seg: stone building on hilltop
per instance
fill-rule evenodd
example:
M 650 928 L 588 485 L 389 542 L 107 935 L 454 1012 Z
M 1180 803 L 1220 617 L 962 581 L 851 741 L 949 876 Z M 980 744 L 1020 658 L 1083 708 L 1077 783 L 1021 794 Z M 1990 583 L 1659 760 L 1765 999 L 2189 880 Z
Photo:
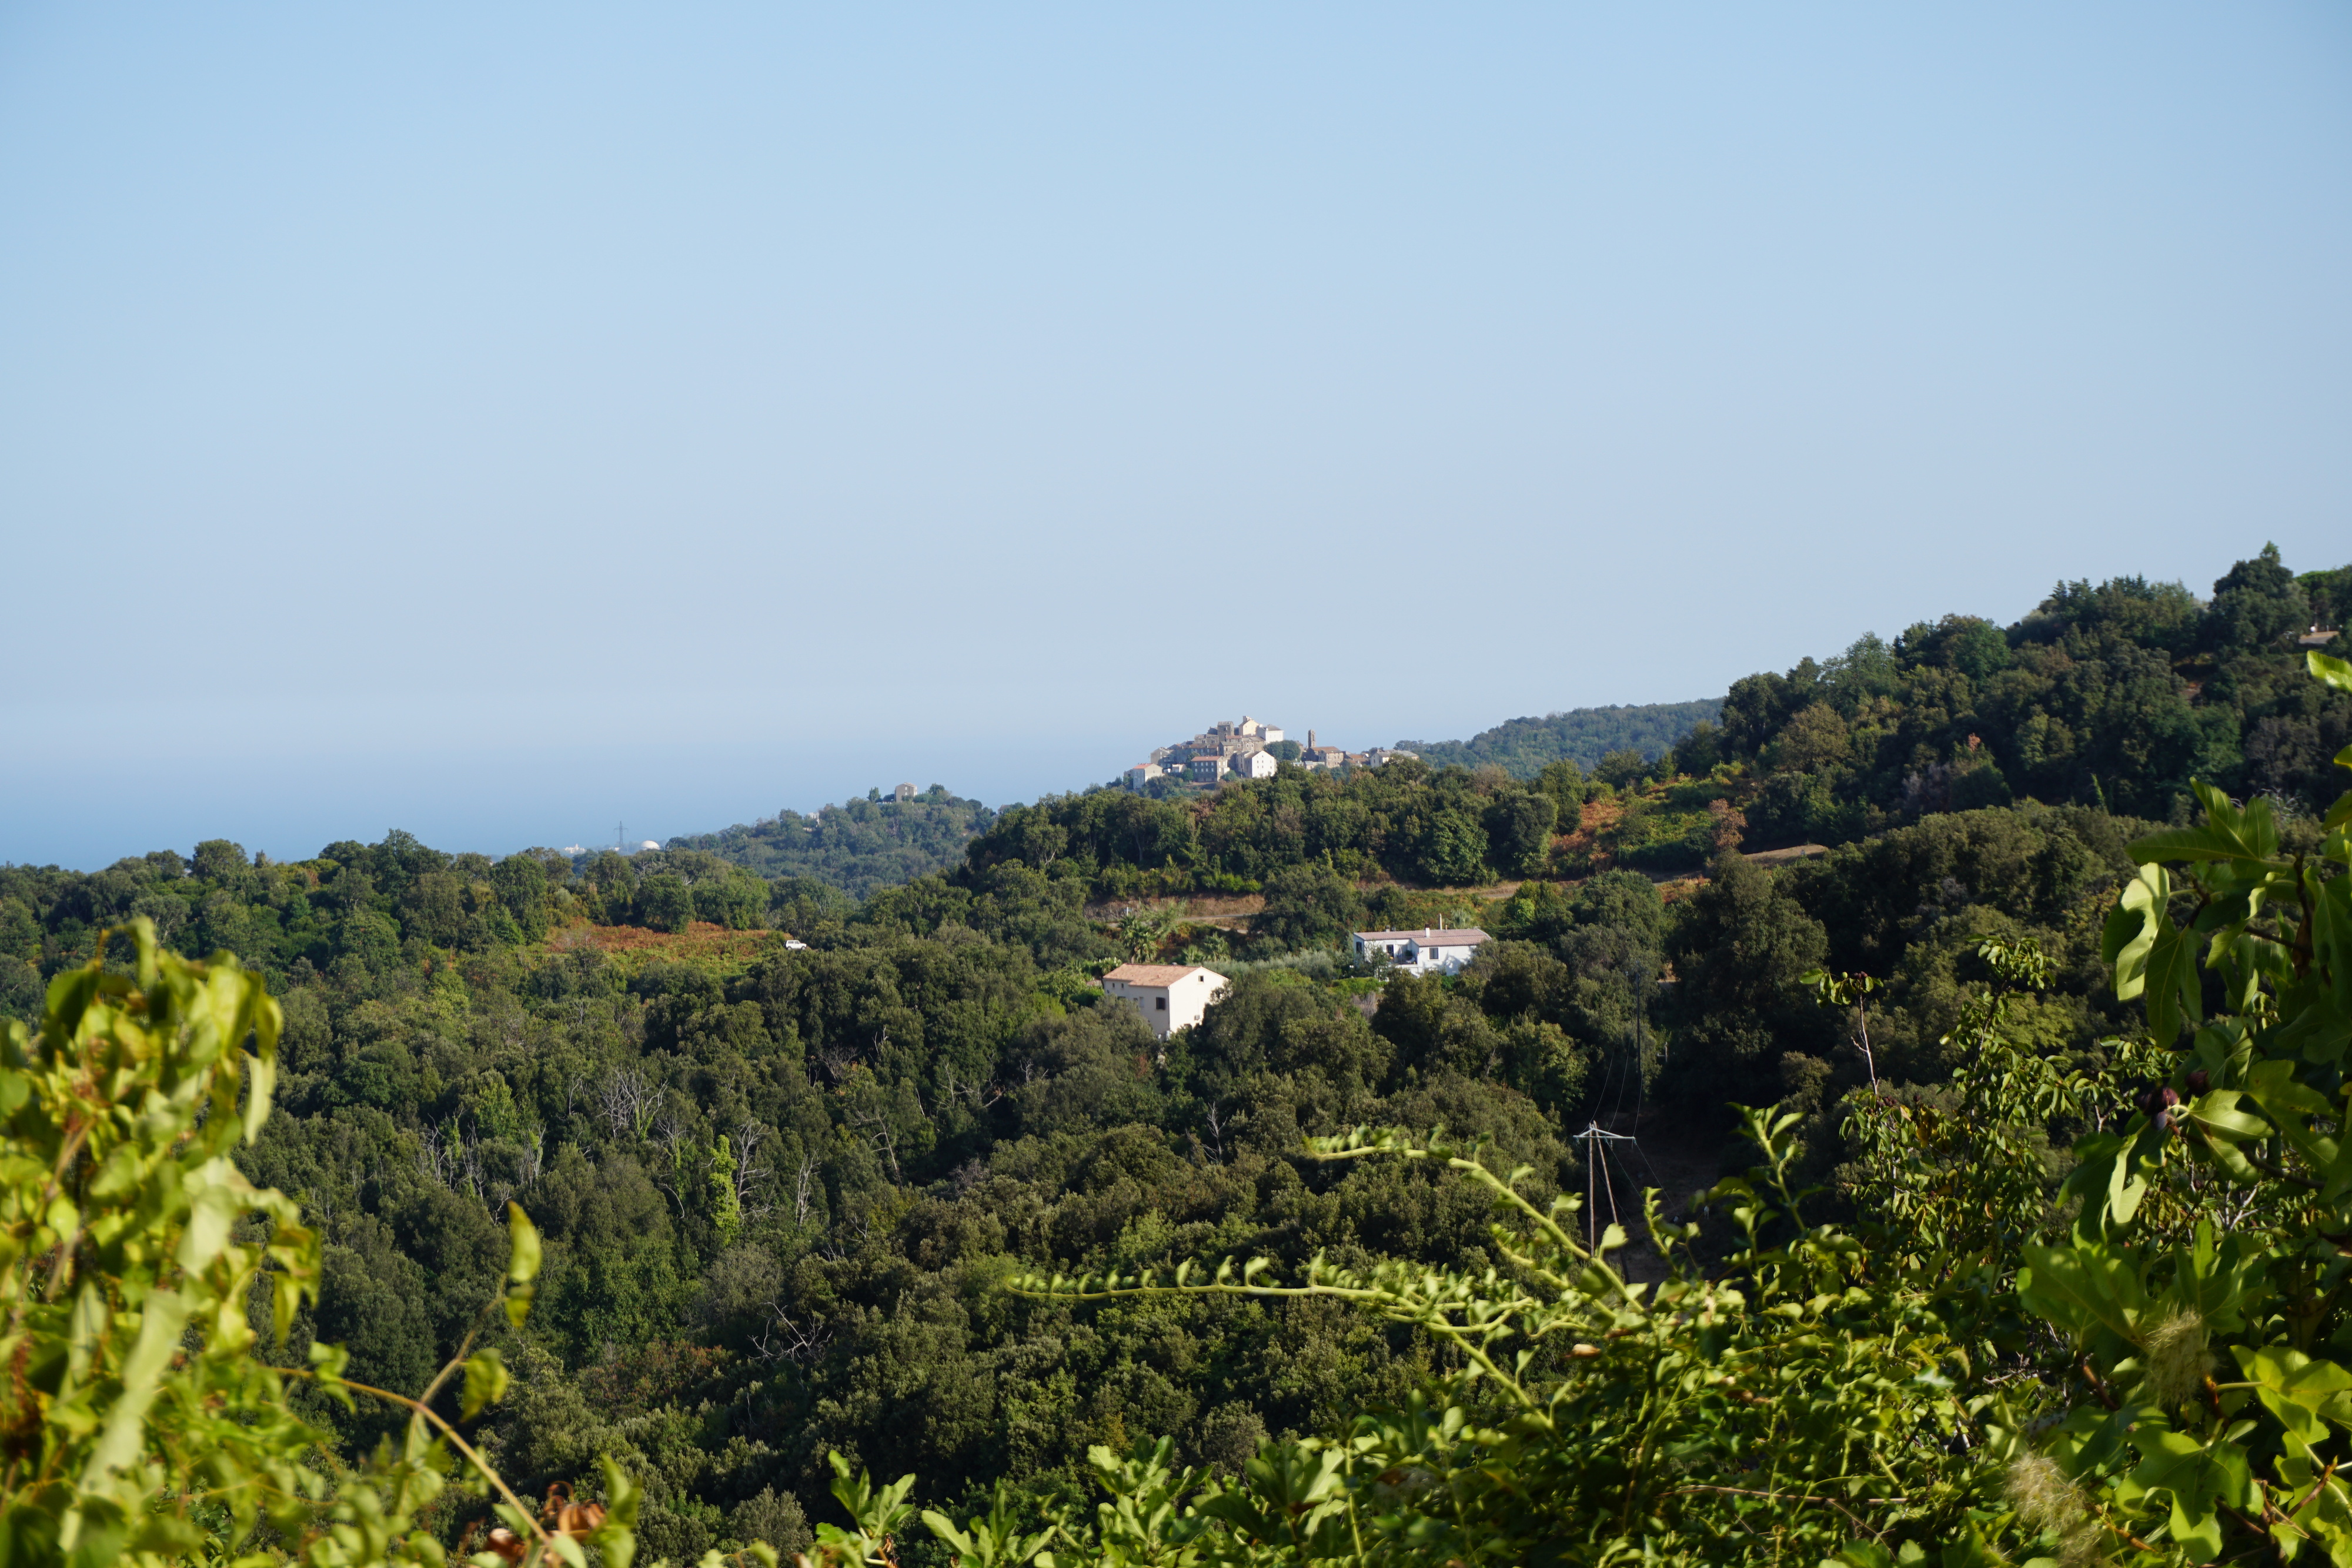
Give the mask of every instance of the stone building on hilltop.
M 1127 789 L 1144 791 L 1155 779 L 1181 777 L 1199 783 L 1218 783 L 1228 778 L 1262 779 L 1274 777 L 1277 764 L 1273 748 L 1286 739 L 1285 730 L 1245 715 L 1239 722 L 1221 722 L 1188 740 L 1156 748 L 1146 762 L 1127 768 L 1123 778 Z M 1319 745 L 1311 728 L 1304 747 L 1297 747 L 1296 765 L 1308 768 L 1333 769 L 1352 767 L 1373 767 L 1413 754 L 1385 747 L 1360 754 Z

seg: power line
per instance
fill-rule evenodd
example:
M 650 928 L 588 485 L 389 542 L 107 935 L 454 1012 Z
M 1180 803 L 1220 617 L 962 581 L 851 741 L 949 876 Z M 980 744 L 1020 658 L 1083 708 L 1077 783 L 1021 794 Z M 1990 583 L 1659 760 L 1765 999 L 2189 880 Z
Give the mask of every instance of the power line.
M 1613 1185 L 1606 1170 L 1607 1145 L 1616 1143 L 1638 1144 L 1637 1138 L 1604 1130 L 1593 1120 L 1584 1131 L 1572 1135 L 1572 1141 L 1585 1142 L 1588 1185 L 1587 1214 L 1588 1221 L 1588 1250 L 1597 1251 L 1597 1213 L 1594 1199 L 1594 1177 L 1597 1166 L 1602 1189 L 1606 1194 L 1611 1209 L 1612 1225 L 1622 1226 L 1613 1195 Z

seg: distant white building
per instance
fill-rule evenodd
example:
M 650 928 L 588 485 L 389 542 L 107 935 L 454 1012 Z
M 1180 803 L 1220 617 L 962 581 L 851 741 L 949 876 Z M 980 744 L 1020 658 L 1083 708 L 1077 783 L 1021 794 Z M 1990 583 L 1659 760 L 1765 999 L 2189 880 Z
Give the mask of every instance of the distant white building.
M 1417 931 L 1381 930 L 1353 933 L 1352 942 L 1356 958 L 1368 964 L 1385 963 L 1413 973 L 1458 973 L 1475 956 L 1479 946 L 1491 938 L 1482 929 L 1471 927 L 1424 929 Z
M 1229 775 L 1251 779 L 1274 777 L 1277 761 L 1271 749 L 1286 743 L 1286 730 L 1246 715 L 1240 721 L 1220 721 L 1189 740 L 1152 748 L 1146 762 L 1126 769 L 1122 777 L 1127 788 L 1140 791 L 1156 778 L 1182 779 L 1200 783 L 1216 783 Z M 1367 765 L 1367 758 L 1335 748 L 1316 747 L 1311 729 L 1307 748 L 1298 751 L 1297 765 L 1312 768 Z
M 658 851 L 661 847 L 660 842 L 654 841 L 643 841 L 640 846 L 642 851 Z
M 1203 967 L 1133 964 L 1121 964 L 1102 977 L 1104 992 L 1135 1007 L 1156 1037 L 1165 1040 L 1174 1030 L 1198 1024 L 1207 1007 L 1226 988 L 1226 977 Z

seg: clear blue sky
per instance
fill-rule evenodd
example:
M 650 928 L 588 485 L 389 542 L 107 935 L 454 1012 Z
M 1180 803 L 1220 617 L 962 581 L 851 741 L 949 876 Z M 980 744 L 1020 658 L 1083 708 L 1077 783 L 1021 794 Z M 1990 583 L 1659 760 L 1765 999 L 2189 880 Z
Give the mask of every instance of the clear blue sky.
M 2058 579 L 2137 571 L 2206 586 L 2268 538 L 2301 570 L 2352 559 L 2352 16 L 2329 4 L 1844 5 L 68 5 L 21 0 L 0 10 L 0 538 L 7 580 L 0 709 L 0 859 L 82 865 L 221 834 L 286 857 L 401 825 L 448 849 L 669 836 L 911 779 L 1003 801 L 1108 778 L 1151 746 L 1244 711 L 1354 745 L 1465 735 L 1517 714 L 1718 694 L 1737 676 L 1955 609 L 2014 620 Z

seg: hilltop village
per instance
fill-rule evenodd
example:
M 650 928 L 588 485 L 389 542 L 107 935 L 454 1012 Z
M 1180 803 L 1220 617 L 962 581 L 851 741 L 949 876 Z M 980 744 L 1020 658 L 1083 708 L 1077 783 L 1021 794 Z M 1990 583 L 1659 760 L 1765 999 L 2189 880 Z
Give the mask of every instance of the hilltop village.
M 1129 768 L 1123 777 L 1129 789 L 1146 792 L 1156 780 L 1168 779 L 1215 786 L 1227 779 L 1270 779 L 1281 761 L 1317 769 L 1372 767 L 1414 753 L 1381 747 L 1360 754 L 1319 745 L 1311 728 L 1304 744 L 1286 737 L 1285 730 L 1245 715 L 1237 722 L 1220 722 L 1192 737 L 1154 749 L 1147 761 Z

